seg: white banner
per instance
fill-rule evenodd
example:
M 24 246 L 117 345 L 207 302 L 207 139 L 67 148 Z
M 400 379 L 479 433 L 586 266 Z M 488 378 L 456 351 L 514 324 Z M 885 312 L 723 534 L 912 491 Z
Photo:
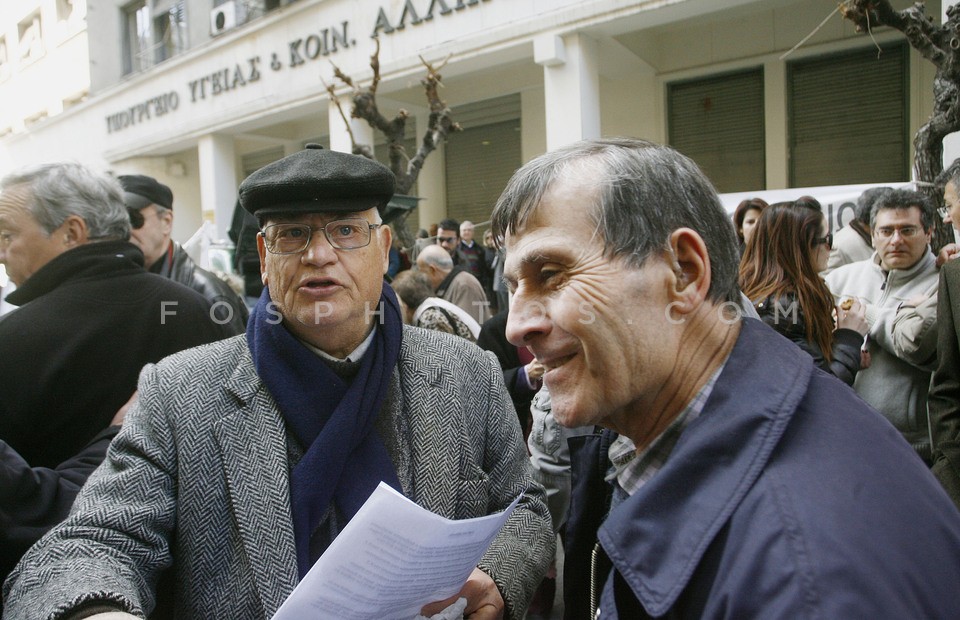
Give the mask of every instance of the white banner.
M 798 188 L 719 194 L 722 204 L 731 216 L 740 202 L 746 199 L 758 197 L 770 204 L 786 201 L 792 201 L 804 196 L 812 196 L 820 202 L 830 230 L 835 232 L 854 219 L 857 199 L 864 190 L 874 187 L 910 188 L 915 189 L 914 182 L 897 182 L 893 183 L 884 183 Z

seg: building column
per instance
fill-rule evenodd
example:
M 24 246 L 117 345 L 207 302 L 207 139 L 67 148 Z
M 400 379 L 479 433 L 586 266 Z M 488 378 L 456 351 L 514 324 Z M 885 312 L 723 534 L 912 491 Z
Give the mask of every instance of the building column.
M 783 189 L 789 187 L 789 155 L 787 105 L 788 98 L 787 93 L 786 63 L 782 60 L 772 60 L 765 63 L 763 68 L 764 84 L 765 162 L 766 189 Z
M 546 151 L 546 138 L 545 101 L 544 88 L 535 87 L 522 90 L 520 94 L 521 98 L 521 161 L 525 163 Z
M 373 150 L 374 140 L 373 128 L 364 119 L 355 119 L 350 116 L 352 107 L 352 95 L 342 95 L 338 97 L 340 109 L 338 109 L 337 104 L 331 99 L 328 105 L 328 124 L 330 136 L 330 149 L 339 152 L 352 153 L 353 146 L 349 132 L 341 115 L 340 108 L 350 124 L 350 128 L 357 143 L 369 145 Z
M 600 137 L 599 55 L 596 42 L 583 34 L 573 33 L 562 37 L 548 34 L 534 40 L 534 57 L 536 62 L 544 67 L 544 87 L 546 130 L 546 146 L 548 151 L 579 140 Z
M 216 228 L 218 240 L 229 238 L 227 232 L 230 226 L 238 192 L 238 182 L 236 168 L 236 159 L 233 138 L 225 135 L 210 134 L 200 137 L 198 144 L 201 204 L 204 220 L 212 220 Z
M 429 230 L 430 224 L 437 223 L 447 216 L 445 173 L 445 148 L 442 142 L 426 158 L 419 174 L 417 184 L 417 195 L 423 198 L 418 204 L 418 218 L 417 227 Z M 429 111 L 416 112 L 416 141 L 415 148 L 419 148 L 429 124 Z M 409 153 L 409 157 L 413 157 L 414 153 Z M 410 221 L 411 227 L 414 222 Z

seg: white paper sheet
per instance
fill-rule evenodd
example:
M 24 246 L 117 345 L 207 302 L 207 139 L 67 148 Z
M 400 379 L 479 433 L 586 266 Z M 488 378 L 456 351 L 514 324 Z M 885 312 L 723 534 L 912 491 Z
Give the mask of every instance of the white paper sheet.
M 451 597 L 459 591 L 519 501 L 520 495 L 501 513 L 472 519 L 450 520 L 423 509 L 386 484 L 381 483 L 274 615 L 273 620 L 302 620 L 336 618 L 340 620 L 412 620 L 424 605 Z

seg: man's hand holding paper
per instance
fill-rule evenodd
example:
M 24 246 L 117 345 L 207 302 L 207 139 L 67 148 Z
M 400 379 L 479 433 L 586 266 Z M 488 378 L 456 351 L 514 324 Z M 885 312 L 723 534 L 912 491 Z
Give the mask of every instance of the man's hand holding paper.
M 498 620 L 503 617 L 504 609 L 504 601 L 492 578 L 479 568 L 475 568 L 460 591 L 455 595 L 445 600 L 429 604 L 422 609 L 421 615 L 429 618 L 441 612 L 461 598 L 465 598 L 467 602 L 466 607 L 463 611 L 463 617 L 473 620 Z

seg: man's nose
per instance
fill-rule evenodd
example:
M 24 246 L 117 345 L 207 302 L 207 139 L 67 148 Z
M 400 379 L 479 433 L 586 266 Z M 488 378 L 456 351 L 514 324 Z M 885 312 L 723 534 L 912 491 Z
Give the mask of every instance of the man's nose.
M 511 298 L 506 331 L 506 337 L 508 341 L 517 346 L 525 346 L 531 344 L 537 337 L 547 335 L 551 329 L 551 324 L 546 306 L 541 302 L 535 299 L 531 299 L 521 294 L 516 294 Z
M 306 262 L 317 264 L 323 264 L 331 261 L 335 259 L 337 250 L 333 247 L 327 238 L 323 230 L 320 229 L 312 232 L 307 246 L 302 254 L 302 259 Z

